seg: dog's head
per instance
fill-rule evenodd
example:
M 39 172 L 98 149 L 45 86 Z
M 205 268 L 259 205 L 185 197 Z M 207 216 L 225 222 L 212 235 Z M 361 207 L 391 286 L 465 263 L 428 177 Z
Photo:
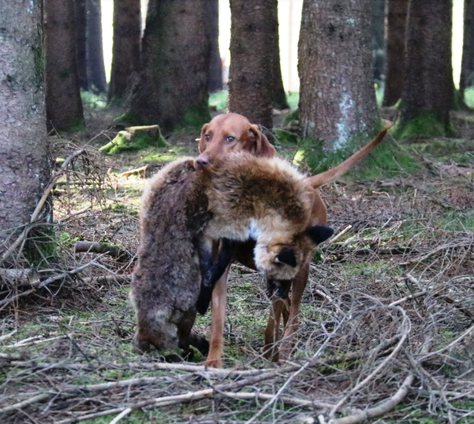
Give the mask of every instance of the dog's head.
M 332 228 L 321 225 L 315 225 L 309 227 L 302 231 L 298 232 L 285 231 L 268 241 L 257 239 L 254 254 L 255 263 L 258 271 L 265 274 L 267 279 L 280 281 L 291 280 L 295 277 L 302 265 L 308 261 L 315 247 L 332 236 L 333 232 Z
M 255 156 L 260 157 L 272 157 L 276 156 L 276 151 L 265 136 L 256 125 L 251 124 L 244 116 L 234 113 L 228 113 L 216 116 L 208 123 L 203 126 L 200 137 L 198 140 L 200 154 L 196 160 L 196 165 L 201 168 L 212 165 L 214 161 L 224 158 L 230 153 L 244 151 L 251 153 Z

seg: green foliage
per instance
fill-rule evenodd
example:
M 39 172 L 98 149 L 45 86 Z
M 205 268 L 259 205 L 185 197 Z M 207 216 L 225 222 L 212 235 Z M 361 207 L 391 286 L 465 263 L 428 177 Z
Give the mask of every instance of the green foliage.
M 453 210 L 448 210 L 441 222 L 441 227 L 447 230 L 456 231 L 474 231 L 474 211 L 472 210 L 465 211 Z
M 289 105 L 292 110 L 298 109 L 299 101 L 299 92 L 289 92 L 287 95 L 287 100 Z
M 81 116 L 80 118 L 76 118 L 66 129 L 62 130 L 61 131 L 62 134 L 68 134 L 79 133 L 85 131 L 86 129 L 84 120 L 83 120 Z
M 210 94 L 209 99 L 209 105 L 213 110 L 214 108 L 217 112 L 224 113 L 225 113 L 227 109 L 228 99 L 228 90 L 222 90 L 220 91 L 214 92 Z
M 107 103 L 107 98 L 105 93 L 97 94 L 90 91 L 88 91 L 81 89 L 81 99 L 83 104 L 95 109 L 102 109 L 106 107 Z
M 275 139 L 276 142 L 280 144 L 289 144 L 294 145 L 298 143 L 298 135 L 295 133 L 291 131 L 286 130 L 282 128 L 275 128 L 273 131 L 273 135 Z
M 466 105 L 470 108 L 474 108 L 474 86 L 473 86 L 466 88 L 464 92 L 464 101 Z
M 426 110 L 421 112 L 414 118 L 406 122 L 398 120 L 395 126 L 391 131 L 394 137 L 398 140 L 406 139 L 414 136 L 431 137 L 449 136 L 454 135 L 455 131 L 450 123 L 448 128 L 446 128 L 444 123 L 438 119 L 434 111 Z

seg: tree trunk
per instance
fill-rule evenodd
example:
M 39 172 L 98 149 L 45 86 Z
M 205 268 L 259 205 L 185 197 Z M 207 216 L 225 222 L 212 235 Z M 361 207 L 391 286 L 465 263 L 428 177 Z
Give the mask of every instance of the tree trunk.
M 278 6 L 278 0 L 273 0 L 271 3 L 271 28 L 272 32 L 271 41 L 271 80 L 270 87 L 272 99 L 272 104 L 273 108 L 280 110 L 289 108 L 283 83 L 281 71 L 280 57 L 279 38 Z
M 141 22 L 141 13 L 140 0 L 114 0 L 114 12 L 113 56 L 108 96 L 108 101 L 123 99 L 126 95 L 130 80 L 132 75 L 138 72 L 140 56 Z
M 454 86 L 453 82 L 451 58 L 452 14 L 452 0 L 433 0 L 429 2 L 422 0 L 410 0 L 408 15 L 405 72 L 404 84 L 402 94 L 402 105 L 401 114 L 395 132 L 397 137 L 404 138 L 414 134 L 437 135 L 443 135 L 450 130 L 449 110 L 453 100 Z
M 24 0 L 20 1 L 0 0 L 0 28 L 2 28 L 2 40 L 0 44 L 0 62 L 2 66 L 2 72 L 0 76 L 0 120 L 1 124 L 0 143 L 0 254 L 4 253 L 10 244 L 29 221 L 31 215 L 47 184 L 49 176 L 48 150 L 46 140 L 44 106 L 44 79 L 41 25 L 42 0 Z
M 207 28 L 209 32 L 210 52 L 209 81 L 209 92 L 219 91 L 223 89 L 222 61 L 220 56 L 218 39 L 219 37 L 219 0 L 206 0 L 207 14 Z
M 139 82 L 131 101 L 131 110 L 128 115 L 135 123 L 150 124 L 159 124 L 163 131 L 170 131 L 179 126 L 200 126 L 210 119 L 208 104 L 209 46 L 205 0 L 149 0 L 146 25 L 142 46 L 142 62 Z
M 386 58 L 385 81 L 383 104 L 385 106 L 393 106 L 401 97 L 405 66 L 405 42 L 406 26 L 408 7 L 408 0 L 387 0 L 387 16 L 386 39 Z
M 259 124 L 268 129 L 272 129 L 272 97 L 271 93 L 272 71 L 272 44 L 276 35 L 272 17 L 272 6 L 275 0 L 261 0 L 253 2 L 246 0 L 230 0 L 231 14 L 231 39 L 230 48 L 231 60 L 229 72 L 229 110 L 246 116 L 251 122 Z
M 373 133 L 378 122 L 378 114 L 373 83 L 369 0 L 357 0 L 342 3 L 334 1 L 323 2 L 315 0 L 305 0 L 303 4 L 302 21 L 298 51 L 299 57 L 300 95 L 299 112 L 301 129 L 304 137 L 323 140 L 325 148 L 329 150 L 339 149 L 356 136 L 364 136 Z
M 101 15 L 101 7 L 100 0 L 87 0 L 87 63 L 89 88 L 99 93 L 103 93 L 107 92 L 107 86 L 103 56 L 102 32 Z
M 59 131 L 75 131 L 84 125 L 84 120 L 76 58 L 76 38 L 74 12 L 74 3 L 69 0 L 45 0 L 45 40 L 46 62 L 46 105 L 47 127 L 48 131 L 54 130 Z
M 474 0 L 464 0 L 464 25 L 463 48 L 460 82 L 459 88 L 463 99 L 464 97 L 464 92 L 466 88 L 474 85 Z
M 87 17 L 86 0 L 74 0 L 75 10 L 76 44 L 76 52 L 79 81 L 80 87 L 85 90 L 88 90 L 87 71 L 87 52 L 86 48 L 87 36 Z
M 371 14 L 371 32 L 372 46 L 373 68 L 373 74 L 375 81 L 382 81 L 384 72 L 385 54 L 384 29 L 385 27 L 385 0 L 370 0 Z

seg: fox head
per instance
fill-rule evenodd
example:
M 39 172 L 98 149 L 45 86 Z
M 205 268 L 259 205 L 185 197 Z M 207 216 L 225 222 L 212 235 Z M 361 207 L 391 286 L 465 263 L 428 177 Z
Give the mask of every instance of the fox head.
M 255 263 L 258 271 L 264 274 L 270 280 L 290 280 L 294 278 L 302 265 L 306 262 L 316 246 L 331 237 L 333 233 L 333 229 L 329 227 L 320 225 L 314 225 L 297 234 L 289 234 L 285 237 L 275 237 L 268 243 L 257 238 L 254 253 Z

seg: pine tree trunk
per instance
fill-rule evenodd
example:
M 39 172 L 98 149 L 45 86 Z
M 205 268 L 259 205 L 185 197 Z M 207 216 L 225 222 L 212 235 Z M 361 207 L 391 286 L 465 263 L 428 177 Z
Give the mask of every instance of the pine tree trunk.
M 219 45 L 218 41 L 219 35 L 219 0 L 206 0 L 207 14 L 207 28 L 209 32 L 210 50 L 209 84 L 209 92 L 219 91 L 223 89 L 222 61 L 219 50 Z
M 104 63 L 103 56 L 102 31 L 101 16 L 101 7 L 100 0 L 87 0 L 87 64 L 89 88 L 99 93 L 103 93 L 107 92 L 107 86 Z
M 136 122 L 147 124 L 159 124 L 163 131 L 170 131 L 179 126 L 200 126 L 210 119 L 208 104 L 209 46 L 205 0 L 149 0 L 145 32 L 142 43 L 142 62 L 139 82 L 131 101 L 131 109 L 128 116 Z
M 463 48 L 460 83 L 459 88 L 463 99 L 464 97 L 464 92 L 466 88 L 474 85 L 474 0 L 464 0 L 464 25 Z
M 449 110 L 453 100 L 454 87 L 453 83 L 451 59 L 452 11 L 452 0 L 432 0 L 428 3 L 424 0 L 410 0 L 407 25 L 407 46 L 404 84 L 402 94 L 402 110 L 396 130 L 396 135 L 403 138 L 413 134 L 441 135 L 450 130 Z
M 301 128 L 304 137 L 323 140 L 326 149 L 335 150 L 345 146 L 352 138 L 372 134 L 379 120 L 373 83 L 369 0 L 360 0 L 348 2 L 305 0 L 303 4 L 302 20 L 298 52 L 299 56 L 300 96 L 299 111 Z
M 284 87 L 282 78 L 280 58 L 279 37 L 278 6 L 278 0 L 273 0 L 271 4 L 271 17 L 272 33 L 271 42 L 272 40 L 271 49 L 271 82 L 270 87 L 272 98 L 272 104 L 273 108 L 280 110 L 289 108 Z
M 69 0 L 46 0 L 44 5 L 45 17 L 45 42 L 46 64 L 46 105 L 47 127 L 48 131 L 54 130 L 59 131 L 66 131 L 76 130 L 84 125 L 84 120 L 76 58 L 76 38 L 74 12 L 74 3 Z
M 379 82 L 383 79 L 385 59 L 385 45 L 384 38 L 385 16 L 385 0 L 370 0 L 371 14 L 371 32 L 372 46 L 373 68 L 373 75 L 375 80 Z
M 0 136 L 0 254 L 4 253 L 8 246 L 30 220 L 31 215 L 49 180 L 49 168 L 44 109 L 44 81 L 41 26 L 42 1 L 38 0 L 26 0 L 20 1 L 0 0 L 0 28 L 2 28 L 2 40 L 0 44 L 0 61 L 2 68 L 0 79 L 0 120 L 2 129 Z
M 76 52 L 79 81 L 80 87 L 85 90 L 88 90 L 87 71 L 87 52 L 86 48 L 87 36 L 87 17 L 86 0 L 74 0 L 75 8 L 76 45 Z
M 231 0 L 231 39 L 230 48 L 231 60 L 229 72 L 229 110 L 246 116 L 251 122 L 259 124 L 268 129 L 272 129 L 272 97 L 271 93 L 272 71 L 272 44 L 275 36 L 275 27 L 272 23 L 272 5 L 275 0 L 261 0 L 257 2 L 251 2 L 247 0 Z
M 109 102 L 115 99 L 118 100 L 125 98 L 131 77 L 137 72 L 139 68 L 140 54 L 141 24 L 141 13 L 140 0 L 114 0 L 114 12 L 113 56 L 109 88 L 108 97 Z
M 385 81 L 383 104 L 385 106 L 393 106 L 401 98 L 402 87 L 405 69 L 405 42 L 406 26 L 408 7 L 408 0 L 387 0 L 387 10 L 386 47 L 386 58 Z

